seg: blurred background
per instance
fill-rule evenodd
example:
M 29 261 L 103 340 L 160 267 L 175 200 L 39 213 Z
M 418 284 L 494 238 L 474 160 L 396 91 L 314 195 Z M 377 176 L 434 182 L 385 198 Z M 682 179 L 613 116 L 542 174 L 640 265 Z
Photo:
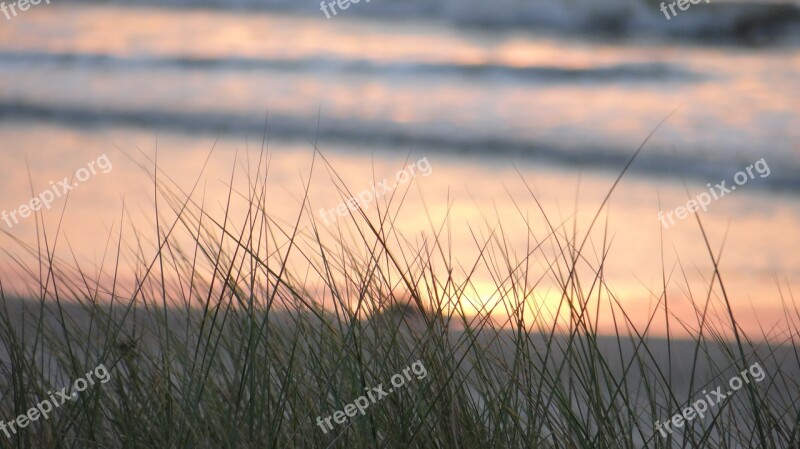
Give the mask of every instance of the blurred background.
M 5 288 L 30 289 L 37 248 L 55 246 L 57 256 L 99 272 L 120 229 L 135 247 L 133 229 L 155 242 L 153 186 L 142 167 L 157 157 L 160 169 L 188 192 L 199 178 L 204 203 L 215 213 L 223 212 L 231 180 L 246 179 L 260 153 L 266 124 L 269 140 L 268 208 L 275 218 L 291 224 L 301 210 L 304 187 L 309 182 L 310 211 L 335 208 L 342 200 L 331 167 L 354 193 L 426 156 L 433 172 L 409 184 L 394 222 L 411 239 L 433 234 L 448 215 L 454 256 L 468 266 L 479 252 L 479 243 L 500 225 L 513 252 L 531 247 L 525 219 L 547 235 L 530 192 L 534 193 L 552 221 L 585 232 L 611 186 L 633 152 L 670 112 L 676 111 L 647 144 L 610 199 L 605 275 L 619 301 L 637 322 L 647 323 L 666 275 L 674 312 L 694 314 L 688 295 L 705 297 L 713 270 L 697 222 L 689 217 L 664 230 L 657 212 L 673 210 L 714 185 L 763 158 L 770 169 L 769 177 L 757 177 L 700 213 L 743 328 L 781 339 L 786 330 L 781 322 L 800 278 L 800 177 L 800 8 L 796 3 L 703 1 L 667 20 L 657 1 L 511 0 L 362 0 L 328 19 L 316 1 L 171 1 L 162 2 L 43 2 L 0 21 L 0 210 L 10 211 L 105 153 L 114 169 L 93 176 L 36 218 L 30 217 L 11 227 L 0 221 L 0 270 Z M 471 295 L 472 307 L 498 300 L 496 282 L 487 275 Z M 601 259 L 606 216 L 586 248 Z M 331 165 L 314 158 L 314 142 Z M 554 303 L 545 281 L 540 298 Z M 611 317 L 599 329 L 611 332 Z

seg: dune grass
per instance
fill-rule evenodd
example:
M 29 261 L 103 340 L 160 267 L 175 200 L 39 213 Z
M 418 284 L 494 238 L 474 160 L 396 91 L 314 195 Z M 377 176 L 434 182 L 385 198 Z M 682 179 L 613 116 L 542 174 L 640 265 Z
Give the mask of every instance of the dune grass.
M 696 323 L 691 339 L 657 338 L 630 321 L 603 277 L 609 230 L 602 226 L 606 203 L 600 206 L 591 225 L 579 233 L 576 223 L 552 221 L 535 196 L 517 199 L 521 214 L 532 208 L 548 226 L 542 230 L 529 225 L 529 247 L 509 249 L 502 225 L 490 226 L 483 238 L 475 231 L 476 260 L 454 260 L 449 241 L 449 219 L 431 226 L 431 233 L 421 240 L 402 235 L 394 226 L 406 193 L 398 191 L 371 212 L 361 211 L 332 227 L 319 227 L 305 195 L 295 222 L 284 223 L 270 217 L 266 154 L 262 149 L 257 161 L 246 161 L 256 173 L 232 173 L 230 178 L 248 176 L 247 192 L 231 187 L 224 211 L 216 213 L 206 206 L 201 188 L 183 191 L 155 164 L 146 167 L 154 186 L 154 238 L 119 231 L 109 239 L 109 253 L 100 267 L 84 268 L 73 257 L 58 236 L 41 229 L 38 247 L 18 246 L 38 260 L 38 266 L 20 265 L 20 273 L 38 287 L 14 295 L 2 288 L 0 317 L 0 418 L 10 422 L 44 397 L 104 362 L 112 380 L 86 390 L 75 400 L 9 438 L 0 433 L 0 447 L 27 448 L 411 448 L 656 448 L 679 447 L 730 448 L 799 448 L 798 348 L 792 335 L 782 341 L 741 333 L 732 312 L 723 319 L 708 312 L 710 303 L 720 300 L 731 311 L 721 272 L 708 273 L 707 290 L 692 294 L 696 317 L 676 317 L 670 312 L 666 277 L 650 322 L 661 320 L 678 327 Z M 763 382 L 748 384 L 705 416 L 663 439 L 654 428 L 655 419 L 667 420 L 706 390 L 714 388 L 757 361 L 767 374 Z M 412 381 L 326 434 L 315 419 L 328 416 L 419 359 L 427 369 L 426 378 Z M 475 272 L 487 272 L 496 283 L 495 301 L 470 314 L 463 305 L 474 293 Z M 545 279 L 559 286 L 559 309 L 569 317 L 565 322 L 549 318 L 534 294 Z M 599 302 L 612 305 L 617 334 L 598 336 Z M 135 285 L 123 286 L 120 266 L 134 266 Z M 787 299 L 787 321 L 793 330 L 797 311 Z M 718 256 L 704 233 L 714 268 Z M 601 244 L 602 251 L 587 250 L 589 241 Z M 326 163 L 320 152 L 315 161 Z

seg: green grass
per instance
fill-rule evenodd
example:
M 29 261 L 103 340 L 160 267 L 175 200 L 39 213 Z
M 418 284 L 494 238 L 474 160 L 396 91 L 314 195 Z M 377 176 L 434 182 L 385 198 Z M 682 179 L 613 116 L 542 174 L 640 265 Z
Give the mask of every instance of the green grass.
M 543 229 L 528 225 L 529 247 L 509 249 L 502 224 L 472 234 L 479 256 L 473 260 L 454 260 L 449 238 L 450 219 L 434 225 L 422 241 L 402 235 L 393 225 L 402 210 L 404 192 L 397 192 L 370 215 L 363 211 L 331 227 L 318 226 L 306 195 L 295 222 L 284 223 L 270 217 L 264 153 L 253 174 L 231 174 L 249 180 L 246 193 L 232 188 L 222 213 L 211 212 L 198 190 L 182 191 L 162 172 L 151 170 L 155 201 L 153 240 L 119 231 L 109 239 L 109 253 L 101 267 L 83 268 L 75 259 L 55 257 L 71 253 L 60 239 L 41 230 L 38 247 L 19 246 L 39 261 L 35 267 L 20 263 L 20 273 L 39 287 L 18 295 L 3 291 L 0 315 L 0 419 L 11 420 L 41 400 L 47 392 L 67 385 L 102 362 L 109 368 L 111 382 L 95 386 L 9 439 L 0 433 L 0 446 L 18 448 L 412 448 L 655 448 L 678 447 L 731 448 L 793 448 L 799 445 L 798 349 L 793 337 L 781 342 L 742 333 L 732 312 L 722 317 L 708 312 L 715 301 L 730 311 L 722 273 L 708 272 L 706 291 L 693 293 L 696 317 L 675 317 L 670 312 L 665 278 L 650 322 L 665 321 L 674 328 L 696 323 L 691 339 L 658 338 L 632 324 L 603 277 L 609 230 L 602 226 L 606 203 L 600 206 L 591 225 L 580 233 L 575 222 L 554 223 L 535 197 L 516 199 L 523 218 L 532 207 L 547 226 Z M 652 422 L 666 419 L 756 361 L 768 374 L 761 383 L 752 383 L 667 440 L 657 435 Z M 419 359 L 427 369 L 425 379 L 414 379 L 355 418 L 325 435 L 314 421 L 329 415 Z M 488 273 L 496 282 L 495 302 L 472 315 L 462 306 L 474 294 L 476 272 Z M 545 281 L 557 285 L 567 322 L 549 320 L 533 294 Z M 598 303 L 612 306 L 617 335 L 597 336 Z M 137 286 L 125 290 L 117 274 L 125 266 L 134 266 Z M 787 304 L 787 321 L 793 330 L 797 311 Z M 717 255 L 704 233 L 714 267 Z

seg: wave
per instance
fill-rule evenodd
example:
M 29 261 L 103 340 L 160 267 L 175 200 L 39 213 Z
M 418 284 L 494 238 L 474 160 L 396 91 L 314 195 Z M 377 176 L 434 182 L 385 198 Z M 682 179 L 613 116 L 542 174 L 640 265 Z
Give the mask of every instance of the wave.
M 271 59 L 236 57 L 212 58 L 173 56 L 156 56 L 131 58 L 105 54 L 28 52 L 0 52 L 0 64 L 50 64 L 88 66 L 103 68 L 145 69 L 167 67 L 194 69 L 234 70 L 337 71 L 376 74 L 380 73 L 399 74 L 457 76 L 473 78 L 501 78 L 566 83 L 580 81 L 613 82 L 652 81 L 667 82 L 704 81 L 708 76 L 693 72 L 671 63 L 630 63 L 598 67 L 578 68 L 551 66 L 526 66 L 520 67 L 495 64 L 481 64 L 394 62 L 381 63 L 365 60 L 350 60 L 316 57 L 288 59 Z
M 522 28 L 534 31 L 542 30 L 566 33 L 617 36 L 655 36 L 688 39 L 709 39 L 767 43 L 790 38 L 795 42 L 800 35 L 800 5 L 789 0 L 783 1 L 747 0 L 743 1 L 717 0 L 697 4 L 669 19 L 660 9 L 661 1 L 655 0 L 515 0 L 377 0 L 368 3 L 364 1 L 352 5 L 339 16 L 396 19 L 418 18 L 465 26 L 492 28 Z M 144 4 L 175 7 L 208 7 L 224 9 L 250 9 L 301 12 L 326 17 L 320 10 L 319 2 L 298 2 L 294 0 L 151 0 L 140 1 L 118 0 L 112 3 L 128 5 Z
M 301 141 L 320 141 L 326 144 L 342 144 L 350 147 L 377 148 L 400 147 L 475 157 L 549 163 L 560 165 L 618 172 L 627 162 L 633 149 L 610 148 L 589 141 L 583 146 L 565 148 L 555 144 L 521 139 L 506 135 L 492 136 L 479 136 L 466 133 L 438 133 L 389 122 L 367 122 L 352 118 L 340 119 L 325 119 L 318 123 L 316 117 L 304 117 L 269 113 L 268 131 L 271 138 Z M 210 135 L 249 133 L 260 135 L 265 130 L 263 117 L 244 114 L 150 110 L 124 110 L 63 105 L 55 106 L 13 101 L 0 102 L 0 122 L 41 122 L 76 128 L 98 128 L 111 126 L 132 127 Z M 677 154 L 666 148 L 661 149 L 648 147 L 636 160 L 634 172 L 650 176 L 695 179 L 704 182 L 711 180 L 723 180 L 742 168 L 741 161 L 710 159 L 711 150 Z M 752 182 L 754 188 L 768 188 L 772 191 L 800 192 L 800 180 L 796 175 L 800 170 L 797 160 L 776 155 L 769 156 L 769 164 L 774 167 L 768 183 Z

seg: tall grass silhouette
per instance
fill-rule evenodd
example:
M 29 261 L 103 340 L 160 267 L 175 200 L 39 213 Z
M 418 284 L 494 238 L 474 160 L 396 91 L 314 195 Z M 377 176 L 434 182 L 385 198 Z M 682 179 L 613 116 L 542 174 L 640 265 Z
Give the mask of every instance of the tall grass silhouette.
M 183 190 L 152 160 L 141 164 L 153 184 L 153 233 L 110 233 L 107 254 L 99 267 L 83 268 L 56 232 L 40 228 L 36 247 L 17 241 L 17 249 L 4 251 L 19 261 L 18 274 L 36 286 L 28 291 L 9 293 L 0 279 L 0 361 L 0 419 L 10 421 L 47 395 L 104 362 L 112 381 L 88 390 L 53 414 L 7 438 L 0 433 L 0 448 L 216 448 L 338 447 L 391 448 L 788 448 L 799 447 L 797 311 L 790 293 L 784 302 L 791 335 L 778 338 L 765 328 L 761 335 L 747 335 L 739 329 L 718 264 L 720 252 L 695 216 L 713 266 L 703 291 L 687 290 L 696 316 L 678 316 L 670 309 L 667 269 L 647 327 L 637 327 L 604 279 L 604 264 L 610 248 L 607 201 L 643 146 L 633 154 L 585 230 L 572 218 L 555 220 L 529 188 L 530 197 L 513 199 L 529 235 L 527 248 L 510 248 L 501 216 L 472 233 L 478 256 L 473 260 L 455 260 L 449 236 L 453 224 L 448 217 L 431 225 L 424 237 L 403 235 L 395 225 L 410 186 L 395 191 L 369 211 L 359 210 L 329 226 L 319 226 L 308 198 L 310 175 L 294 222 L 283 222 L 270 215 L 268 153 L 263 147 L 256 160 L 245 160 L 246 171 L 233 169 L 223 210 L 207 206 L 200 175 L 193 189 Z M 654 428 L 655 419 L 663 421 L 757 361 L 767 374 L 763 382 L 752 383 L 664 439 Z M 316 416 L 327 416 L 418 359 L 429 373 L 326 434 L 315 425 Z M 493 301 L 472 307 L 477 273 L 487 273 L 494 282 Z M 556 311 L 548 310 L 537 293 L 545 281 L 558 285 Z M 600 303 L 612 310 L 615 334 L 598 334 Z M 651 336 L 650 325 L 660 320 L 692 337 Z M 123 285 L 120 266 L 133 265 L 133 285 Z M 314 145 L 314 163 L 336 172 Z M 247 178 L 247 191 L 234 188 L 234 179 Z M 23 263 L 19 253 L 35 256 L 36 266 Z M 533 227 L 530 209 L 547 227 Z M 353 194 L 336 178 L 343 199 Z M 723 306 L 724 315 L 710 312 Z

